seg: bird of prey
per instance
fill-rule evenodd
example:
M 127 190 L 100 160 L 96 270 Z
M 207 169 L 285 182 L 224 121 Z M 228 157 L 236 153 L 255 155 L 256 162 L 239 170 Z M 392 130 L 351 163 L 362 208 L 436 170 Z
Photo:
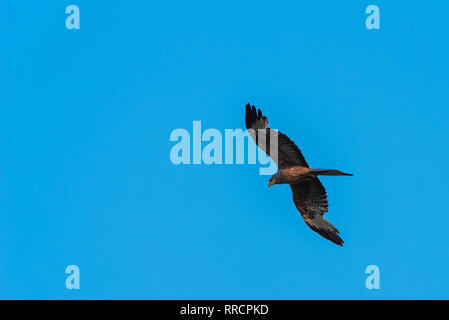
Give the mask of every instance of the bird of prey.
M 352 174 L 345 173 L 334 169 L 313 169 L 309 167 L 302 153 L 295 143 L 282 133 L 268 128 L 268 120 L 262 113 L 260 109 L 256 110 L 254 106 L 247 104 L 246 107 L 245 124 L 252 137 L 260 148 L 271 157 L 278 167 L 278 172 L 270 178 L 268 186 L 279 184 L 289 184 L 293 195 L 293 202 L 307 224 L 311 229 L 327 239 L 338 245 L 343 246 L 343 241 L 339 236 L 339 231 L 327 220 L 323 217 L 324 213 L 328 211 L 328 204 L 326 192 L 318 177 L 319 175 L 340 176 L 352 176 Z M 274 145 L 277 139 L 277 156 L 274 150 L 270 150 L 270 145 Z

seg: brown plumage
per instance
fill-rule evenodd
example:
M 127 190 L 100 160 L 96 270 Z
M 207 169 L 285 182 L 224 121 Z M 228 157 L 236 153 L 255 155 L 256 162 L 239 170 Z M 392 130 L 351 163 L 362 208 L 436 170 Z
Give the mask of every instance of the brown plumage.
M 292 191 L 294 204 L 301 214 L 307 225 L 313 230 L 325 238 L 342 247 L 343 241 L 339 236 L 339 231 L 327 220 L 323 217 L 324 213 L 328 211 L 328 204 L 326 192 L 317 175 L 334 175 L 353 176 L 349 174 L 333 169 L 311 169 L 307 163 L 302 153 L 295 143 L 282 133 L 268 128 L 268 120 L 262 113 L 260 109 L 256 110 L 254 106 L 247 104 L 245 119 L 246 127 L 258 146 L 271 157 L 278 167 L 278 172 L 270 178 L 269 186 L 276 184 L 289 184 Z M 275 150 L 277 140 L 277 155 Z

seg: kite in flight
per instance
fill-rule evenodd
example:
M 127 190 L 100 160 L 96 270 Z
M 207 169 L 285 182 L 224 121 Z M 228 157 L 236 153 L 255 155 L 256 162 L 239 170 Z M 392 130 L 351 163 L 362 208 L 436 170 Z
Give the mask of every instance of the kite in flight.
M 268 186 L 270 187 L 276 184 L 289 184 L 293 195 L 293 202 L 307 224 L 311 229 L 327 239 L 338 245 L 343 246 L 343 241 L 339 236 L 339 231 L 327 220 L 323 216 L 325 212 L 328 212 L 328 203 L 325 189 L 318 178 L 317 175 L 340 176 L 352 176 L 352 174 L 345 173 L 334 169 L 311 169 L 300 150 L 293 141 L 283 133 L 268 128 L 268 119 L 262 113 L 260 109 L 256 110 L 254 106 L 247 104 L 245 119 L 246 127 L 258 146 L 271 157 L 278 167 L 278 172 L 270 178 Z M 277 155 L 274 148 L 270 151 L 270 141 L 274 145 L 277 139 Z

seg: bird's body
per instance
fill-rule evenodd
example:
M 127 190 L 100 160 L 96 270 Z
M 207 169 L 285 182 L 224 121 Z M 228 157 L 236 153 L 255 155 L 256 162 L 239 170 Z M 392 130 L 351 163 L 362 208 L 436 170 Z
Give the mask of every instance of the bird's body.
M 275 161 L 278 166 L 278 172 L 271 177 L 269 181 L 269 187 L 276 184 L 289 184 L 292 191 L 294 204 L 299 211 L 308 226 L 325 238 L 341 246 L 343 245 L 343 240 L 338 236 L 339 232 L 332 224 L 323 217 L 324 213 L 328 211 L 328 204 L 326 192 L 318 177 L 320 175 L 349 176 L 353 175 L 333 169 L 314 169 L 310 168 L 301 152 L 294 142 L 287 137 L 286 135 L 268 128 L 268 119 L 262 113 L 260 109 L 256 111 L 255 107 L 247 103 L 246 108 L 245 124 L 248 130 L 258 146 L 266 152 Z M 278 150 L 271 150 L 273 146 Z
M 310 168 L 305 167 L 301 166 L 292 166 L 294 167 L 282 168 L 284 169 L 279 169 L 276 175 L 275 181 L 278 182 L 275 184 L 287 184 L 298 183 L 310 178 L 311 176 L 310 172 Z
M 283 168 L 279 169 L 277 173 L 273 177 L 273 182 L 270 186 L 274 184 L 294 184 L 298 183 L 315 178 L 319 175 L 346 175 L 350 176 L 351 174 L 344 173 L 338 170 L 330 169 L 312 169 L 307 167 L 299 166 L 293 166 L 291 167 Z

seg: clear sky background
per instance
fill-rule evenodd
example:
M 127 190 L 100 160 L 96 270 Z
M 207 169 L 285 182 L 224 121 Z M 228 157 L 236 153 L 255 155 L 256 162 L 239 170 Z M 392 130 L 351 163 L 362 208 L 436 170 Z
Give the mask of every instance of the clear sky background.
M 445 1 L 169 1 L 39 1 L 23 3 L 0 0 L 0 298 L 41 299 L 126 299 L 338 299 L 449 298 L 449 186 L 448 145 L 449 95 L 449 4 Z M 335 168 L 354 173 L 355 177 L 323 177 L 330 205 L 327 217 L 340 231 L 345 244 L 342 249 L 309 230 L 294 206 L 288 186 L 267 187 L 268 177 L 259 175 L 259 165 L 174 166 L 170 161 L 170 132 L 178 127 L 192 130 L 192 121 L 200 120 L 204 129 L 244 128 L 244 104 L 251 101 L 268 116 L 271 126 L 289 135 L 302 150 L 311 167 Z M 81 29 L 69 31 L 65 26 L 65 8 L 74 3 L 81 9 Z M 365 7 L 371 4 L 380 6 L 381 30 L 365 29 Z M 380 267 L 380 290 L 365 289 L 365 268 L 372 263 Z M 67 290 L 65 268 L 74 263 L 81 271 L 81 290 Z

